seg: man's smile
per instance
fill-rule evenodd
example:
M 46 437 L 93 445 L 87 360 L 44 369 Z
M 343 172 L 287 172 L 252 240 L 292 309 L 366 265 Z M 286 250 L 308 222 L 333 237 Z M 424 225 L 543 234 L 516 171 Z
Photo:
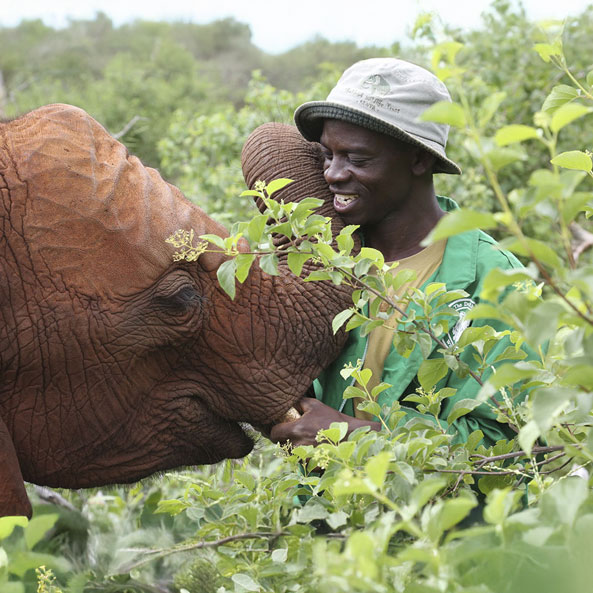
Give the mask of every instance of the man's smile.
M 358 199 L 358 194 L 340 194 L 336 193 L 334 196 L 334 210 L 339 213 L 349 210 L 350 205 Z

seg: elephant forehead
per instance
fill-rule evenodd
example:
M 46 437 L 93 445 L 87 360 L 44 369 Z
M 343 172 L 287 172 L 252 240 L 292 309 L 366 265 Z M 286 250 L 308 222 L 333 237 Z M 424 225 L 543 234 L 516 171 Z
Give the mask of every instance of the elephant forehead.
M 204 213 L 189 203 L 177 189 L 164 181 L 156 170 L 145 167 L 86 113 L 78 108 L 62 105 L 50 105 L 4 126 L 3 135 L 14 167 L 12 180 L 9 173 L 4 175 L 11 192 L 11 203 L 22 211 L 22 232 L 35 264 L 41 263 L 53 275 L 61 276 L 66 284 L 84 293 L 125 295 L 133 293 L 155 281 L 172 263 L 172 249 L 164 240 L 178 228 L 193 228 L 198 234 L 221 231 Z

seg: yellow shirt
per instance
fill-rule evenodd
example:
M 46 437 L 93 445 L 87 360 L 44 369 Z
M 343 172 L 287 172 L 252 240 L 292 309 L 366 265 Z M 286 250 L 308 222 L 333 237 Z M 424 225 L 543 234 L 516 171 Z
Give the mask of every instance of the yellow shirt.
M 419 252 L 409 257 L 399 260 L 399 265 L 392 271 L 394 275 L 405 268 L 416 272 L 416 278 L 403 285 L 399 290 L 387 292 L 389 297 L 399 299 L 414 288 L 420 288 L 436 270 L 442 262 L 446 244 L 446 240 L 444 239 L 431 245 Z M 381 382 L 385 360 L 392 346 L 394 330 L 399 322 L 401 315 L 397 310 L 383 325 L 372 330 L 368 338 L 367 351 L 363 368 L 372 370 L 372 377 L 367 386 L 369 392 Z M 356 405 L 361 402 L 357 397 L 354 402 L 355 417 L 371 420 L 375 417 L 366 412 L 358 410 Z

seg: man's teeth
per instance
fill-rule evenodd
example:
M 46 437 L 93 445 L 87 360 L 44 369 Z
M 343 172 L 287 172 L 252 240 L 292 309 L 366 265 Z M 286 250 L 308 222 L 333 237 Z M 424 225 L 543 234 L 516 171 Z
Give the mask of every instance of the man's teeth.
M 347 205 L 351 202 L 357 198 L 357 195 L 351 195 L 335 194 L 335 197 L 336 201 L 342 205 Z

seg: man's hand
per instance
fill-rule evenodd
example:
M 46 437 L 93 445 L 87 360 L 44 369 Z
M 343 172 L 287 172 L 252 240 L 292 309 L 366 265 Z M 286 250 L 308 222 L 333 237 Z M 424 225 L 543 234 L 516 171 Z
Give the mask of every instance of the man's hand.
M 289 441 L 293 446 L 308 445 L 317 445 L 316 434 L 321 430 L 329 428 L 332 422 L 346 422 L 348 426 L 348 434 L 362 426 L 370 426 L 372 430 L 381 430 L 381 423 L 355 418 L 338 411 L 313 398 L 303 398 L 294 406 L 303 414 L 298 420 L 276 424 L 271 428 L 269 438 L 274 442 L 283 443 Z

